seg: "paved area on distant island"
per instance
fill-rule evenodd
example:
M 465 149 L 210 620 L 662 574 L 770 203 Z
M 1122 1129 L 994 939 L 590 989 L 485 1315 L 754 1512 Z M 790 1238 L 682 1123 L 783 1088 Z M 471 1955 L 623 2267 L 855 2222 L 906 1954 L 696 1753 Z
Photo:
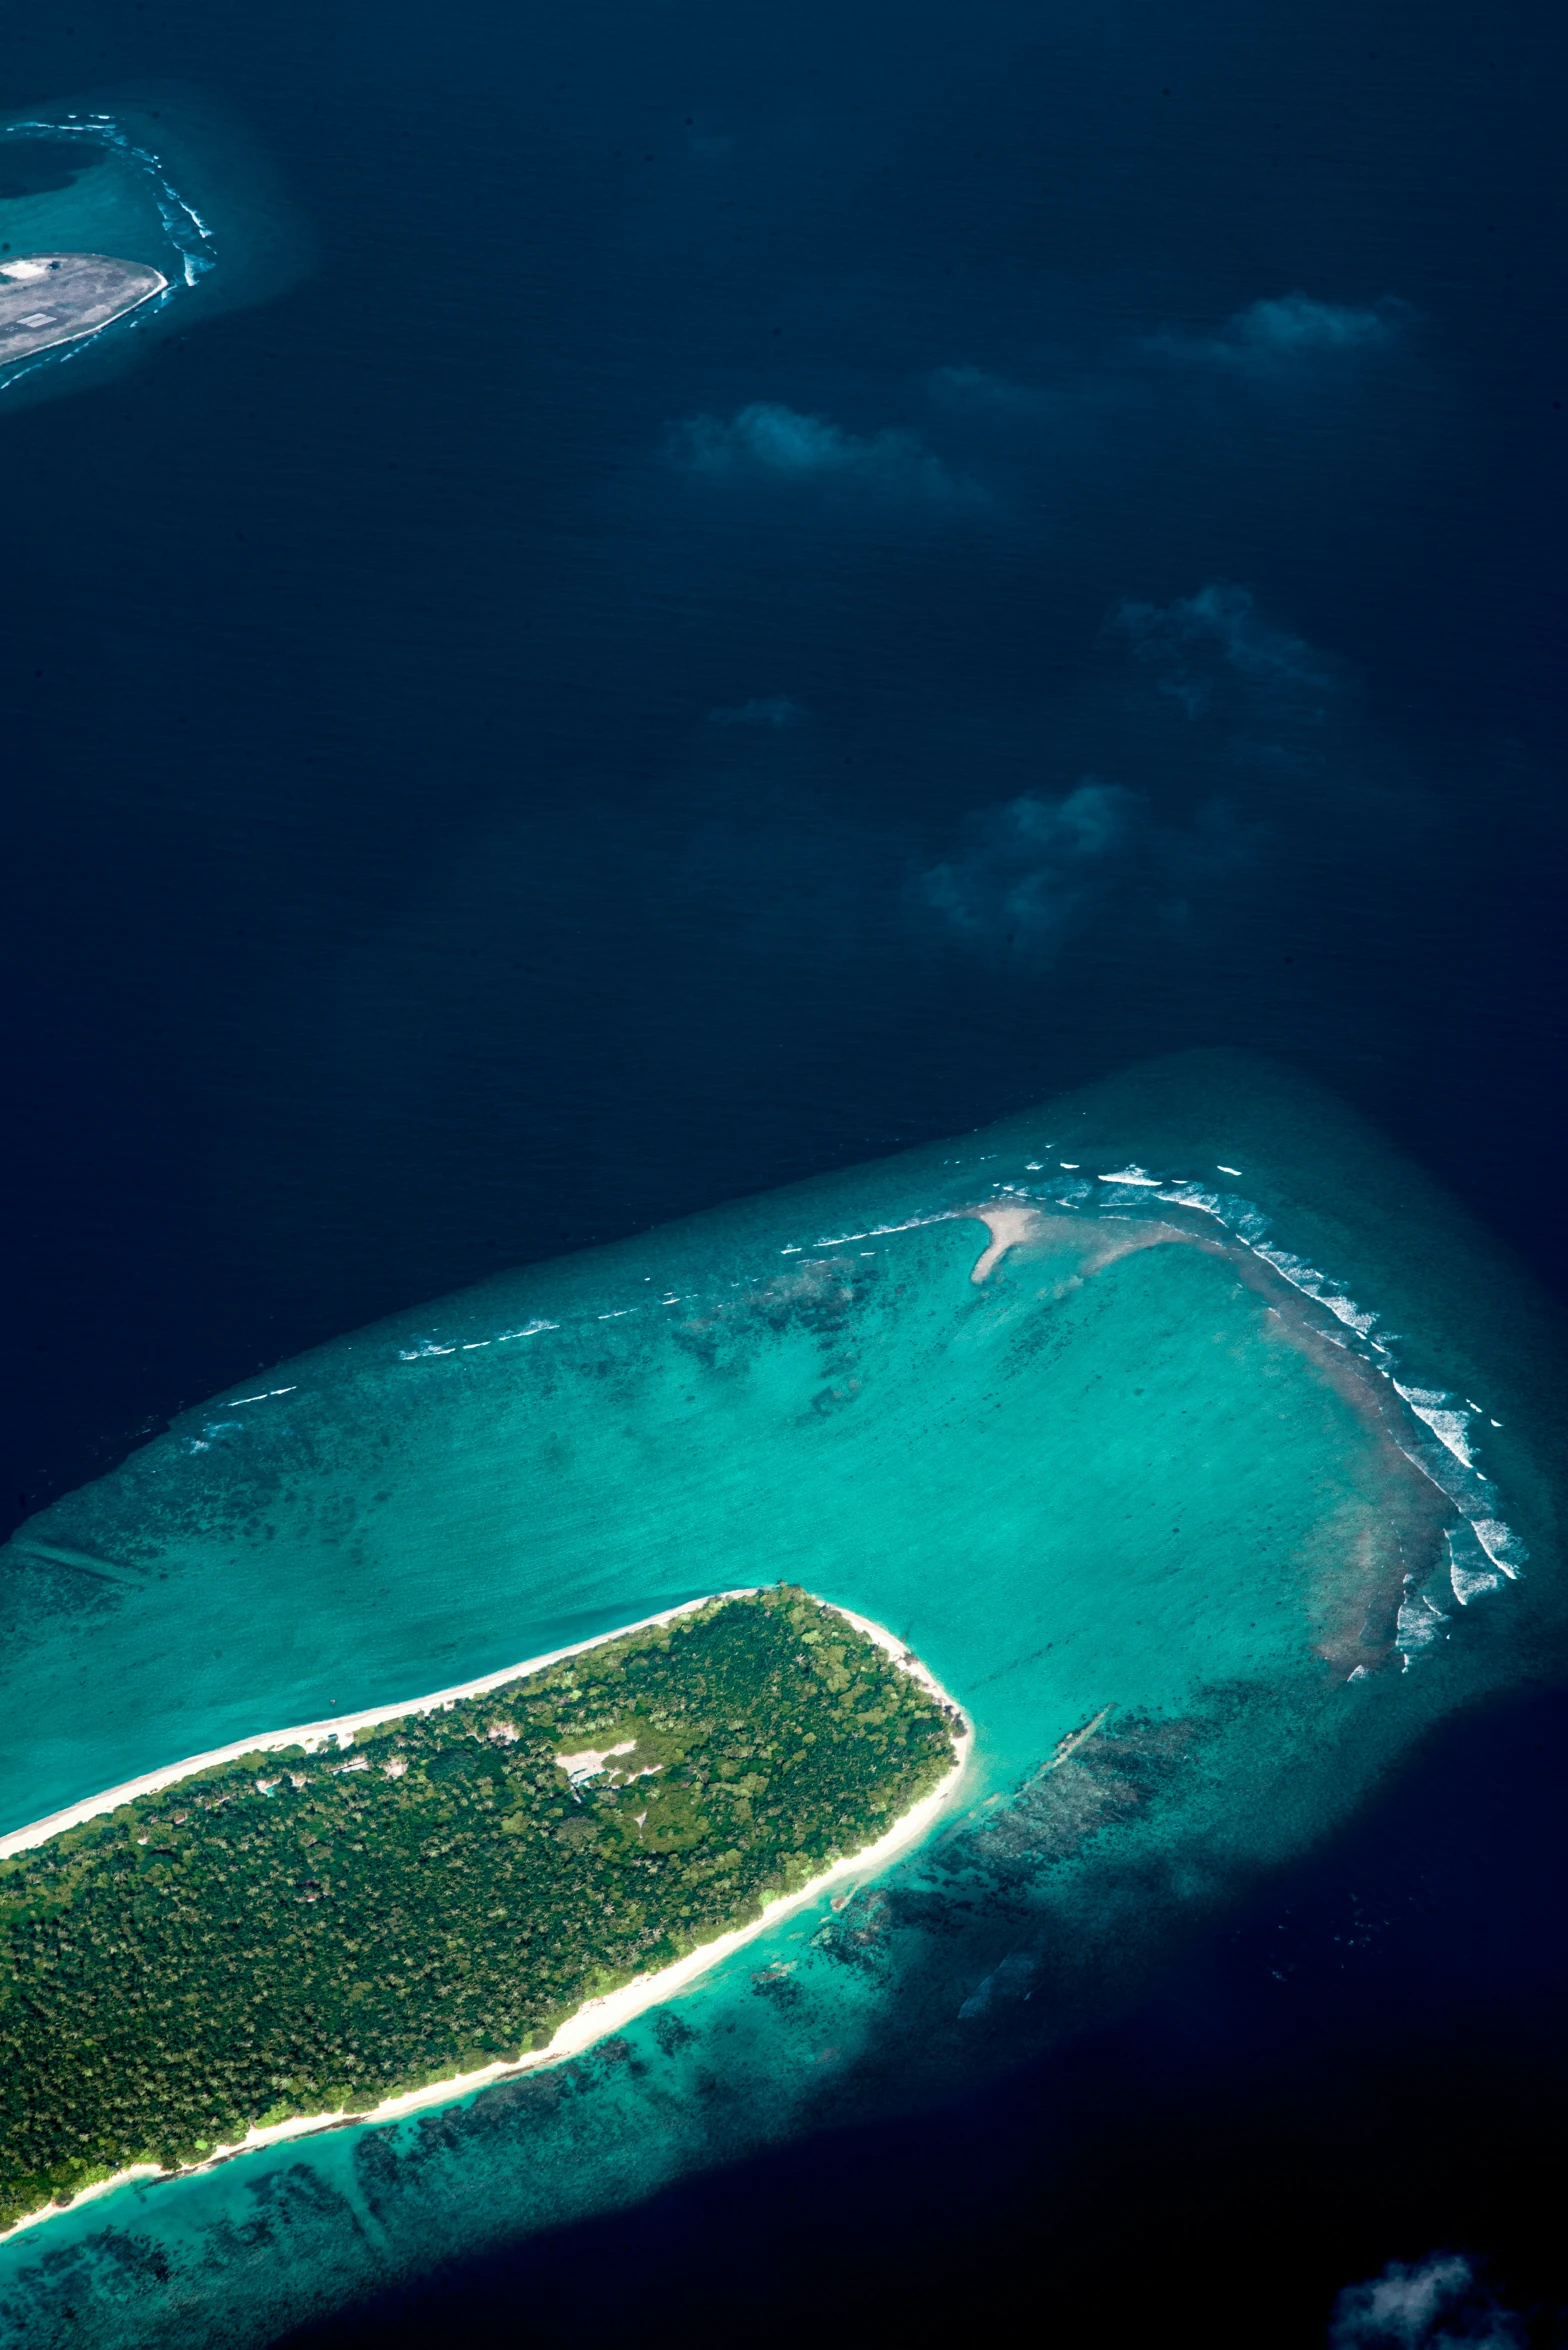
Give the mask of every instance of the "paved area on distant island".
M 18 256 L 0 262 L 0 366 L 92 334 L 164 290 L 168 281 L 156 268 L 94 254 L 44 253 Z

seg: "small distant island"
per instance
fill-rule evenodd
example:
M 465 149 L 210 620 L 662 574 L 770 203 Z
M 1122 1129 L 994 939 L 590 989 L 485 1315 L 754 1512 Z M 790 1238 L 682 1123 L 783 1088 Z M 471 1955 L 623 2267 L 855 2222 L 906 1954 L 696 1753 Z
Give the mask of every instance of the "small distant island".
M 0 1860 L 0 2231 L 121 2174 L 186 2168 L 247 2144 L 543 2058 L 594 2037 L 580 2011 L 602 2001 L 601 2031 L 635 2011 L 853 1858 L 873 1865 L 939 1806 L 959 1770 L 969 1731 L 957 1709 L 892 1637 L 789 1585 L 702 1602 L 466 1696 L 435 1700 L 336 1733 L 343 1744 L 275 1744 L 161 1777 L 155 1788 Z
M 95 254 L 73 253 L 36 253 L 0 260 L 0 367 L 95 333 L 165 290 L 169 281 L 154 267 Z

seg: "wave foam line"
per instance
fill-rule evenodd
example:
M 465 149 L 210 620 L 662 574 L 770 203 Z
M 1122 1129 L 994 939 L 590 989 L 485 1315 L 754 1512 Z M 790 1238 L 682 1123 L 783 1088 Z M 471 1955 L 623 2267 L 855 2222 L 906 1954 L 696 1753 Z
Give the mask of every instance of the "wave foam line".
M 1411 1432 L 1409 1439 L 1394 1433 L 1399 1449 L 1455 1510 L 1496 1572 L 1469 1568 L 1451 1559 L 1450 1581 L 1460 1604 L 1517 1576 L 1529 1553 L 1526 1545 L 1496 1513 L 1497 1490 L 1479 1466 L 1468 1435 L 1472 1421 L 1486 1415 L 1470 1398 L 1461 1410 L 1448 1391 L 1407 1384 L 1394 1377 L 1390 1334 L 1372 1335 L 1379 1318 L 1303 1256 L 1270 1243 L 1271 1219 L 1241 1194 L 1213 1192 L 1192 1179 L 1151 1177 L 1139 1162 L 1130 1162 L 1095 1179 L 1110 1188 L 1099 1197 L 1099 1216 L 1114 1219 L 1150 1190 L 1161 1202 L 1202 1213 L 1217 1222 L 1293 1288 L 1323 1308 L 1367 1350 L 1361 1360 L 1372 1363 L 1375 1355 L 1403 1405 L 1437 1442 L 1431 1446 Z M 1398 1640 L 1408 1666 L 1411 1653 L 1430 1645 L 1444 1617 L 1430 1598 L 1416 1594 L 1401 1608 Z M 987 1270 L 1003 1250 L 993 1225 L 993 1247 L 981 1261 Z M 1003 1208 L 1001 1219 L 1016 1219 L 1021 1211 Z M 997 1188 L 1011 1194 L 1023 1188 L 1003 1184 Z M 1076 1186 L 1087 1198 L 1089 1185 Z

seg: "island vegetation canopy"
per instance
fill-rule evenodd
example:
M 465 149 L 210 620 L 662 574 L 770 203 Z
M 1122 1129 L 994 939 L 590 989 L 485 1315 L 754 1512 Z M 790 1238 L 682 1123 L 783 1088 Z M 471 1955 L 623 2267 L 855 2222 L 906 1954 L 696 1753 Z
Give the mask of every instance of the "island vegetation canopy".
M 877 1838 L 952 1769 L 954 1719 L 928 1689 L 843 1617 L 783 1585 L 633 1632 L 480 1696 L 364 1729 L 348 1750 L 259 1752 L 196 1774 L 0 1863 L 0 2226 L 139 2162 L 173 2168 L 293 2115 L 361 2110 L 398 2093 L 538 2050 L 586 1999 L 670 1964 Z

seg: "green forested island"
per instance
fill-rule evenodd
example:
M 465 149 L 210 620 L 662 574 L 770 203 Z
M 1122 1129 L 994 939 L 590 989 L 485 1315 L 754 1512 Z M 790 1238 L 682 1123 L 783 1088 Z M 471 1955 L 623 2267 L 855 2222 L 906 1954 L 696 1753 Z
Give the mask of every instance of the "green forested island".
M 783 1585 L 633 1632 L 479 1696 L 361 1730 L 348 1752 L 260 1751 L 193 1775 L 0 1863 L 0 2226 L 138 2162 L 173 2168 L 288 2116 L 366 2109 L 390 2095 L 538 2050 L 586 1999 L 660 1967 L 756 1916 L 764 1903 L 875 1840 L 952 1769 L 957 1718 L 843 1617 Z

